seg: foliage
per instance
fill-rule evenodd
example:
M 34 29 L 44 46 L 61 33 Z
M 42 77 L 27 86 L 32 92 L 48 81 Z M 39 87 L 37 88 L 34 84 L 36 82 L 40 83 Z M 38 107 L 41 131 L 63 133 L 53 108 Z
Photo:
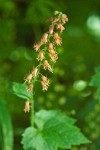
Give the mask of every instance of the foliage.
M 40 150 L 57 150 L 58 148 L 59 147 L 65 149 L 65 148 L 70 149 L 72 145 L 78 145 L 86 143 L 89 143 L 89 140 L 81 133 L 79 128 L 77 128 L 73 123 L 76 121 L 68 117 L 63 116 L 59 111 L 51 111 L 41 110 L 40 112 L 36 113 L 35 117 L 35 121 L 37 128 L 31 127 L 27 128 L 24 133 L 23 136 L 23 141 L 22 139 L 23 146 L 25 150 L 33 149 Z
M 0 145 L 2 150 L 13 150 L 13 133 L 11 119 L 9 115 L 8 111 L 5 104 L 1 98 L 0 99 L 0 127 L 2 127 L 1 130 L 2 130 L 0 134 L 1 134 L 0 137 L 2 134 L 2 138 L 0 144 L 3 144 L 1 145 Z
M 97 88 L 96 95 L 100 100 L 100 67 L 99 67 L 95 69 L 95 74 L 96 75 L 92 76 L 92 78 L 90 82 L 90 86 L 93 86 Z
M 35 60 L 33 59 L 34 55 L 32 50 L 33 42 L 37 40 L 41 37 L 42 33 L 47 30 L 47 26 L 43 27 L 44 22 L 47 23 L 46 20 L 48 16 L 51 16 L 52 12 L 56 9 L 68 14 L 69 22 L 63 37 L 64 40 L 62 48 L 58 49 L 60 54 L 60 60 L 57 64 L 55 70 L 55 74 L 51 80 L 52 83 L 51 86 L 46 94 L 41 92 L 39 84 L 36 85 L 39 92 L 36 91 L 35 98 L 36 102 L 35 103 L 36 110 L 44 109 L 61 109 L 65 114 L 70 115 L 74 117 L 78 120 L 77 124 L 88 137 L 93 141 L 90 145 L 72 148 L 72 150 L 83 150 L 81 149 L 100 150 L 99 138 L 100 140 L 100 126 L 99 128 L 100 120 L 100 104 L 95 100 L 100 98 L 94 92 L 94 87 L 87 86 L 82 90 L 78 91 L 78 84 L 81 80 L 85 83 L 89 83 L 91 77 L 94 73 L 94 68 L 100 65 L 100 33 L 99 16 L 100 12 L 99 8 L 100 4 L 100 0 L 90 1 L 85 0 L 84 1 L 76 1 L 56 0 L 58 1 L 50 0 L 46 1 L 42 0 L 37 0 L 36 2 L 24 0 L 4 0 L 6 1 L 1 0 L 0 3 L 0 97 L 4 97 L 4 100 L 6 100 L 7 108 L 9 111 L 13 122 L 14 130 L 14 150 L 22 150 L 22 147 L 20 143 L 20 130 L 29 126 L 29 121 L 26 116 L 23 112 L 23 102 L 25 101 L 20 101 L 20 105 L 18 98 L 10 94 L 8 87 L 9 83 L 16 81 L 22 83 L 22 79 L 28 72 L 32 67 Z M 2 131 L 0 128 L 0 133 Z M 2 143 L 0 140 L 0 145 Z

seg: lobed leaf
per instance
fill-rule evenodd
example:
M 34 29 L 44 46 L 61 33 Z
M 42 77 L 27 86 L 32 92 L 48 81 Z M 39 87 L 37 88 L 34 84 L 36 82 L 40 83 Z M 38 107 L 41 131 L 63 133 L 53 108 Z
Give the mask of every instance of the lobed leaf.
M 72 145 L 78 145 L 88 143 L 90 143 L 90 141 L 81 133 L 79 128 L 77 128 L 74 124 L 75 120 L 68 117 L 63 116 L 60 112 L 61 111 L 51 111 L 41 110 L 40 112 L 36 113 L 35 118 L 35 122 L 38 128 L 30 127 L 26 129 L 23 135 L 22 143 L 23 145 L 24 150 L 57 150 L 58 148 L 67 149 L 71 149 Z

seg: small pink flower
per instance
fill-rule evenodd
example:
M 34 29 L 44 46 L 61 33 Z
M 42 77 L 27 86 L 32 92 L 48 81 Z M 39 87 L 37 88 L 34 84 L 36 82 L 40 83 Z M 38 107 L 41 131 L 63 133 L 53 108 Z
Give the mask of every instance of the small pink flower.
M 41 41 L 42 44 L 46 44 L 48 39 L 48 35 L 49 34 L 45 33 L 44 34 Z
M 51 59 L 54 63 L 57 61 L 58 57 L 57 52 L 53 50 L 51 50 L 49 54 L 49 55 Z
M 41 43 L 36 43 L 36 45 L 35 43 L 33 47 L 36 52 L 40 49 L 41 45 Z
M 43 91 L 47 91 L 49 84 L 49 79 L 46 78 L 48 77 L 42 76 L 42 81 L 41 82 Z
M 53 49 L 53 44 L 51 43 L 50 42 L 48 47 L 49 51 L 53 50 L 54 48 Z
M 62 40 L 59 36 L 58 33 L 55 33 L 54 36 L 54 40 L 57 45 L 61 45 L 62 44 Z
M 53 22 L 54 20 L 54 18 L 52 17 L 48 19 L 48 21 Z
M 51 72 L 53 73 L 53 71 L 50 65 L 46 59 L 43 63 L 44 69 L 46 70 L 47 69 Z
M 59 28 L 60 32 L 63 32 L 64 28 L 65 29 L 63 25 L 61 23 L 57 23 L 56 25 L 58 30 Z
M 58 45 L 61 45 L 62 44 L 62 40 L 60 39 L 55 39 L 55 43 Z
M 43 51 L 40 51 L 37 58 L 38 61 L 42 61 L 44 59 L 44 55 Z
M 54 39 L 60 38 L 59 37 L 58 33 L 55 33 L 54 35 Z
M 32 77 L 36 77 L 37 75 L 38 70 L 37 67 L 35 68 L 33 68 L 32 73 L 31 71 Z
M 49 28 L 49 33 L 52 34 L 53 34 L 54 27 L 52 26 L 54 25 L 50 25 Z
M 26 101 L 25 104 L 24 111 L 25 113 L 30 111 L 30 106 L 29 101 Z
M 63 14 L 61 19 L 63 24 L 66 24 L 64 23 L 68 22 L 68 18 L 67 15 Z
M 30 83 L 31 81 L 33 76 L 31 75 L 33 74 L 29 74 L 25 79 L 25 82 Z
M 46 78 L 48 77 L 42 76 L 42 80 L 43 82 L 47 82 L 48 79 Z
M 59 20 L 59 19 L 55 17 L 52 17 L 48 19 L 48 21 L 53 22 L 55 22 Z

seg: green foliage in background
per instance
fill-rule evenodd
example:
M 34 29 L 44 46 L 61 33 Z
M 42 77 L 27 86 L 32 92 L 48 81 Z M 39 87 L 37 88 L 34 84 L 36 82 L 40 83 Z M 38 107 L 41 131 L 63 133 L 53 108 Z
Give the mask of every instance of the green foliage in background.
M 47 93 L 42 93 L 41 89 L 38 84 L 35 96 L 35 106 L 36 110 L 44 109 L 61 109 L 64 114 L 74 117 L 78 120 L 77 125 L 92 142 L 92 143 L 87 146 L 82 146 L 78 147 L 74 146 L 70 149 L 75 150 L 81 150 L 85 149 L 94 150 L 100 150 L 100 126 L 99 128 L 100 120 L 100 105 L 98 99 L 99 93 L 95 94 L 95 87 L 99 90 L 99 84 L 97 88 L 97 86 L 93 87 L 89 86 L 90 81 L 96 67 L 100 66 L 100 10 L 99 8 L 100 4 L 100 0 L 95 0 L 73 1 L 59 0 L 55 1 L 51 0 L 46 1 L 42 0 L 31 1 L 23 0 L 4 0 L 6 1 L 1 0 L 0 3 L 0 97 L 3 97 L 11 116 L 13 124 L 14 132 L 14 150 L 22 150 L 22 147 L 20 143 L 21 137 L 21 133 L 23 133 L 24 129 L 29 126 L 29 121 L 27 115 L 23 112 L 24 106 L 24 101 L 20 101 L 20 99 L 13 95 L 9 92 L 10 82 L 20 82 L 22 83 L 25 76 L 35 63 L 34 56 L 35 55 L 32 48 L 34 42 L 39 40 L 43 32 L 47 32 L 47 23 L 46 19 L 55 11 L 53 10 L 59 10 L 67 14 L 68 14 L 69 21 L 65 32 L 63 36 L 63 47 L 58 49 L 60 56 L 59 60 L 55 67 L 55 70 L 51 85 Z M 96 73 L 96 78 L 98 78 L 97 84 L 99 81 L 99 69 Z M 2 129 L 0 129 L 1 134 Z M 45 23 L 45 27 L 43 26 Z
M 13 131 L 12 126 L 11 119 L 9 115 L 8 111 L 5 104 L 1 98 L 0 99 L 0 128 L 1 126 L 0 131 L 0 149 L 3 150 L 13 150 Z

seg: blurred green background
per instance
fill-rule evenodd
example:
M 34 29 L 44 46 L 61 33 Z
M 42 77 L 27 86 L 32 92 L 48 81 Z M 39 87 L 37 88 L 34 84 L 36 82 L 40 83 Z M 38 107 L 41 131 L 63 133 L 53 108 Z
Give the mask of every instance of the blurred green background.
M 82 1 L 78 0 L 46 0 L 0 0 L 0 98 L 2 98 L 6 105 L 7 110 L 11 118 L 13 128 L 14 136 L 14 150 L 22 150 L 22 145 L 20 144 L 21 136 L 25 128 L 29 126 L 29 115 L 24 113 L 24 100 L 20 99 L 13 95 L 10 91 L 11 83 L 15 81 L 16 82 L 24 82 L 24 77 L 28 74 L 35 62 L 34 57 L 35 54 L 32 48 L 35 41 L 39 41 L 43 33 L 47 31 L 48 27 L 47 18 L 51 17 L 56 9 L 57 10 L 67 14 L 70 21 L 66 25 L 66 29 L 63 35 L 63 42 L 62 47 L 58 48 L 59 56 L 58 62 L 56 63 L 55 68 L 54 74 L 49 74 L 52 82 L 47 92 L 42 92 L 40 85 L 37 85 L 35 92 L 35 110 L 37 111 L 43 108 L 48 109 L 60 109 L 66 114 L 72 117 L 78 119 L 77 124 L 82 130 L 87 137 L 92 140 L 92 144 L 85 146 L 77 147 L 73 147 L 72 150 L 100 150 L 100 105 L 98 101 L 95 96 L 95 89 L 90 87 L 89 84 L 91 77 L 94 73 L 94 69 L 100 65 L 100 0 L 86 0 Z M 1 144 L 5 137 L 2 137 L 2 127 L 0 130 L 0 142 Z

